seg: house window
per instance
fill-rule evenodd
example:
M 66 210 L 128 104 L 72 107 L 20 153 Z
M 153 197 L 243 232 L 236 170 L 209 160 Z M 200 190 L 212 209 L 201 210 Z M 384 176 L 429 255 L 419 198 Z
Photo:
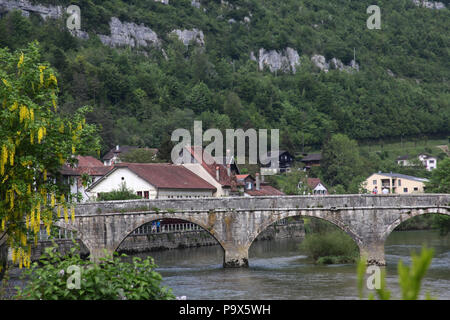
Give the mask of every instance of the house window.
M 377 184 L 377 180 L 373 180 L 373 185 L 376 185 Z
M 145 199 L 149 199 L 149 191 L 144 191 L 144 197 Z
M 414 191 L 418 191 L 418 187 L 414 187 Z
M 137 194 L 137 196 L 142 197 L 142 191 L 138 191 Z
M 430 164 L 434 164 L 434 160 L 429 160 L 429 162 Z
M 398 186 L 401 186 L 401 179 L 398 179 Z
M 403 188 L 403 192 L 406 193 L 408 192 L 408 188 Z

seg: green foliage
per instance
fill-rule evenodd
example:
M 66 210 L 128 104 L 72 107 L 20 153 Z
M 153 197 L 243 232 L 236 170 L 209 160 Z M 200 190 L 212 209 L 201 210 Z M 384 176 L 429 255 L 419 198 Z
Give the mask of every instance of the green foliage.
M 125 184 L 126 183 L 122 183 L 119 189 L 111 191 L 112 192 L 105 192 L 99 193 L 97 200 L 100 201 L 124 200 L 141 199 L 141 197 L 135 194 L 133 190 L 127 188 Z
M 301 171 L 296 168 L 292 168 L 291 172 L 287 172 L 279 175 L 272 176 L 268 176 L 267 179 L 269 183 L 286 194 L 287 195 L 298 195 L 307 194 L 311 193 L 311 189 L 309 187 L 307 183 L 307 178 L 305 172 Z
M 314 259 L 315 263 L 322 264 L 347 263 L 356 262 L 359 254 L 359 249 L 355 242 L 346 234 L 340 230 L 336 230 L 331 232 L 307 234 L 305 238 L 299 246 L 299 249 L 307 253 L 307 255 Z
M 362 161 L 359 154 L 359 149 L 356 141 L 349 139 L 346 135 L 340 134 L 335 134 L 327 141 L 323 148 L 323 157 L 321 165 L 324 169 L 324 178 L 333 185 L 342 185 L 345 189 L 349 189 L 351 185 L 359 185 L 359 183 L 352 183 L 352 177 L 357 176 L 358 182 L 362 180 L 362 177 L 358 177 L 362 172 Z
M 63 256 L 57 252 L 56 247 L 48 247 L 38 263 L 34 262 L 30 269 L 24 272 L 24 277 L 29 280 L 24 288 L 19 288 L 15 299 L 32 300 L 152 300 L 166 300 L 175 298 L 170 289 L 161 286 L 162 276 L 155 271 L 156 265 L 151 257 L 143 259 L 134 256 L 131 262 L 126 262 L 127 256 L 123 254 L 119 257 L 118 254 L 100 259 L 100 263 L 94 263 L 81 259 L 75 247 L 71 249 L 70 254 Z M 71 266 L 78 266 L 81 271 L 80 288 L 68 289 L 68 282 L 72 282 L 70 278 L 74 273 L 70 274 L 67 269 Z
M 431 177 L 426 184 L 426 192 L 433 193 L 450 193 L 450 158 L 448 157 L 443 160 L 438 162 L 437 168 L 432 171 Z
M 402 298 L 405 300 L 416 300 L 419 296 L 421 284 L 422 280 L 425 275 L 427 270 L 431 263 L 433 256 L 434 251 L 431 249 L 428 250 L 425 246 L 421 252 L 420 256 L 413 254 L 412 257 L 412 263 L 411 267 L 405 266 L 401 260 L 399 261 L 398 265 L 399 283 L 401 287 L 402 291 Z
M 143 148 L 138 148 L 140 149 L 135 149 L 128 152 L 120 156 L 120 160 L 123 162 L 136 163 L 153 163 L 160 162 L 160 161 L 156 156 L 154 151 L 149 149 Z
M 443 236 L 447 235 L 450 231 L 450 216 L 439 215 L 435 217 L 434 224 L 433 226 L 439 228 L 440 235 Z
M 398 263 L 398 270 L 399 284 L 401 289 L 402 295 L 401 299 L 406 300 L 417 300 L 419 297 L 422 281 L 432 261 L 434 250 L 423 246 L 420 255 L 412 253 L 411 258 L 412 262 L 410 267 L 403 264 L 402 259 Z M 363 299 L 364 279 L 367 267 L 366 257 L 361 257 L 357 265 L 357 286 L 360 298 Z M 386 284 L 385 269 L 381 270 L 380 289 L 374 289 L 379 299 L 383 300 L 387 300 L 391 299 L 391 292 L 387 289 Z M 375 298 L 372 292 L 368 297 L 371 301 Z M 431 297 L 427 292 L 426 299 L 430 301 Z
M 208 119 L 208 127 L 281 128 L 281 147 L 295 153 L 305 148 L 319 148 L 330 132 L 342 133 L 353 139 L 369 140 L 437 134 L 448 136 L 448 124 L 450 120 L 448 72 L 448 53 L 445 44 L 449 42 L 448 28 L 449 10 L 430 10 L 416 7 L 410 0 L 382 1 L 382 32 L 373 32 L 365 27 L 366 10 L 372 1 L 287 0 L 282 2 L 270 0 L 229 1 L 229 5 L 216 1 L 202 1 L 202 10 L 192 7 L 189 0 L 172 1 L 169 6 L 153 1 L 32 0 L 36 3 L 80 6 L 82 14 L 82 29 L 90 33 L 90 41 L 73 38 L 65 27 L 64 20 L 40 19 L 36 14 L 27 19 L 18 12 L 4 14 L 0 20 L 0 47 L 18 48 L 37 38 L 43 45 L 46 59 L 56 68 L 61 77 L 61 109 L 69 114 L 82 105 L 94 105 L 96 112 L 88 116 L 88 120 L 102 125 L 103 152 L 118 144 L 163 147 L 174 128 L 189 127 L 194 119 Z M 143 23 L 158 34 L 168 59 L 158 50 L 140 47 L 136 49 L 113 49 L 103 46 L 95 34 L 109 34 L 109 20 L 114 16 L 125 22 Z M 302 63 L 296 74 L 259 71 L 256 62 L 250 60 L 250 52 L 257 54 L 260 48 L 281 50 L 287 47 L 294 48 L 300 53 Z M 331 70 L 327 73 L 319 72 L 310 61 L 312 54 L 322 54 L 328 59 L 335 57 L 348 64 L 353 57 L 354 47 L 360 72 L 352 73 Z M 185 46 L 169 34 L 173 29 L 203 29 L 206 45 L 201 51 L 196 45 Z M 137 51 L 148 51 L 145 60 Z M 388 76 L 387 69 L 391 69 L 395 76 Z M 250 23 L 242 23 L 246 16 L 250 18 Z M 235 19 L 237 23 L 229 24 L 228 19 Z
M 0 240 L 7 236 L 9 245 L 13 250 L 13 260 L 21 266 L 29 264 L 31 245 L 28 236 L 34 234 L 35 240 L 41 223 L 49 230 L 54 218 L 54 208 L 57 203 L 65 209 L 67 221 L 68 202 L 72 201 L 71 197 L 65 198 L 65 189 L 61 178 L 60 169 L 64 163 L 73 164 L 76 155 L 92 152 L 100 148 L 96 125 L 86 124 L 85 115 L 93 109 L 86 107 L 78 109 L 70 115 L 63 115 L 58 108 L 58 96 L 59 89 L 56 71 L 41 57 L 42 48 L 35 42 L 22 49 L 11 52 L 8 48 L 0 49 L 0 161 Z
M 417 216 L 407 220 L 403 222 L 395 229 L 396 231 L 413 230 L 437 229 L 439 229 L 442 236 L 448 234 L 444 231 L 446 223 L 449 220 L 447 216 L 439 214 L 427 214 L 425 215 Z

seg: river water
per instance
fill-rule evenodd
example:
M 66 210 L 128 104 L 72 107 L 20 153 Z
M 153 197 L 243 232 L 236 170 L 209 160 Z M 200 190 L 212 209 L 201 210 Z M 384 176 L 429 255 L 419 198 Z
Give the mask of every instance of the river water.
M 236 299 L 266 299 L 270 300 L 287 299 L 358 299 L 356 266 L 351 264 L 320 266 L 315 264 L 297 248 L 299 240 L 257 241 L 249 249 L 249 268 L 235 269 L 226 269 L 222 268 L 223 250 L 218 246 L 182 249 L 149 253 L 154 259 L 163 278 L 163 285 L 170 287 L 176 296 L 184 296 L 188 299 L 217 299 L 221 300 Z M 386 283 L 394 298 L 401 298 L 401 293 L 398 285 L 397 266 L 399 259 L 409 265 L 411 261 L 410 256 L 412 251 L 420 252 L 423 243 L 435 250 L 434 258 L 422 284 L 422 299 L 427 291 L 436 299 L 450 299 L 450 236 L 440 237 L 436 231 L 403 231 L 391 233 L 385 244 L 387 268 Z M 370 291 L 366 290 L 365 296 Z
M 169 250 L 136 255 L 142 257 L 148 255 L 152 256 L 158 266 L 157 270 L 163 277 L 163 285 L 171 288 L 176 296 L 185 296 L 189 300 L 204 300 L 215 299 L 219 300 L 242 299 L 292 300 L 301 299 L 358 299 L 356 265 L 348 264 L 323 266 L 314 264 L 306 255 L 297 248 L 300 240 L 273 240 L 269 241 L 256 241 L 249 249 L 249 268 L 227 269 L 222 268 L 223 252 L 220 246 L 205 247 Z M 386 281 L 388 289 L 392 291 L 393 298 L 401 298 L 397 275 L 397 264 L 400 259 L 409 266 L 411 261 L 410 256 L 411 251 L 420 252 L 423 243 L 435 250 L 433 261 L 422 283 L 422 299 L 427 291 L 436 299 L 450 299 L 450 235 L 441 238 L 436 231 L 403 231 L 392 233 L 386 241 L 385 248 L 387 265 L 386 270 L 387 274 Z M 19 268 L 13 268 L 6 295 L 11 296 L 16 292 L 12 289 L 17 285 L 23 286 L 24 282 L 19 279 Z M 365 298 L 370 291 L 366 289 Z

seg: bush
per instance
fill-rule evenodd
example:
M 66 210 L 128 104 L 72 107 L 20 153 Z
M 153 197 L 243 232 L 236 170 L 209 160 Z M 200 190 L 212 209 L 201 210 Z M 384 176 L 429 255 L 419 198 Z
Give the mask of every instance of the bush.
M 79 248 L 72 248 L 70 254 L 63 256 L 55 251 L 56 247 L 51 247 L 46 249 L 38 264 L 34 262 L 30 269 L 24 272 L 24 278 L 29 280 L 23 289 L 17 288 L 18 292 L 14 299 L 39 300 L 119 300 L 167 300 L 175 298 L 169 289 L 160 285 L 162 278 L 160 274 L 154 271 L 156 266 L 150 256 L 145 259 L 134 257 L 131 262 L 124 262 L 125 255 L 118 256 L 118 254 L 101 259 L 98 264 L 81 259 L 77 252 Z M 71 283 L 75 273 L 70 273 L 70 266 L 80 267 L 80 276 L 79 288 L 69 289 L 68 283 Z
M 311 234 L 306 236 L 305 238 L 299 246 L 299 249 L 307 253 L 307 255 L 314 259 L 315 263 L 322 264 L 347 263 L 356 262 L 359 254 L 359 249 L 355 242 L 347 235 L 341 231 L 338 230 L 327 233 Z
M 123 200 L 139 199 L 143 198 L 139 196 L 134 193 L 133 190 L 127 189 L 125 184 L 122 184 L 120 188 L 121 189 L 110 191 L 112 192 L 105 192 L 99 193 L 97 201 L 104 201 Z

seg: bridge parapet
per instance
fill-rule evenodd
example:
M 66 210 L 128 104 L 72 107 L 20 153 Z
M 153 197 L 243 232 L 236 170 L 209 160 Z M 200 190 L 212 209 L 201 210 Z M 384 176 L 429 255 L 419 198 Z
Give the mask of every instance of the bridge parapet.
M 75 208 L 75 223 L 69 223 L 66 227 L 78 230 L 81 239 L 90 250 L 92 259 L 96 260 L 102 255 L 105 249 L 109 252 L 116 250 L 122 241 L 137 228 L 156 219 L 170 218 L 181 219 L 198 225 L 209 232 L 219 243 L 224 250 L 224 266 L 231 267 L 248 266 L 248 250 L 255 238 L 270 225 L 282 219 L 295 216 L 314 217 L 326 220 L 334 224 L 351 236 L 358 245 L 362 254 L 366 255 L 371 264 L 385 265 L 384 254 L 384 241 L 392 230 L 400 223 L 414 216 L 430 213 L 450 214 L 450 194 L 400 195 L 359 195 L 303 196 L 261 197 L 245 197 L 137 200 L 102 202 L 80 204 Z M 59 225 L 65 224 L 60 220 Z
M 164 199 L 146 200 L 148 199 L 97 202 L 78 204 L 76 208 L 76 215 L 87 215 L 109 213 L 123 213 L 141 211 L 176 210 L 181 210 L 186 211 L 226 209 L 257 210 L 269 208 L 293 208 L 297 209 L 320 208 L 347 208 L 370 207 L 413 207 L 442 206 L 450 206 L 450 194 L 428 194 L 406 195 L 379 195 L 357 194 L 351 195 L 298 196 L 237 197 L 182 199 Z

